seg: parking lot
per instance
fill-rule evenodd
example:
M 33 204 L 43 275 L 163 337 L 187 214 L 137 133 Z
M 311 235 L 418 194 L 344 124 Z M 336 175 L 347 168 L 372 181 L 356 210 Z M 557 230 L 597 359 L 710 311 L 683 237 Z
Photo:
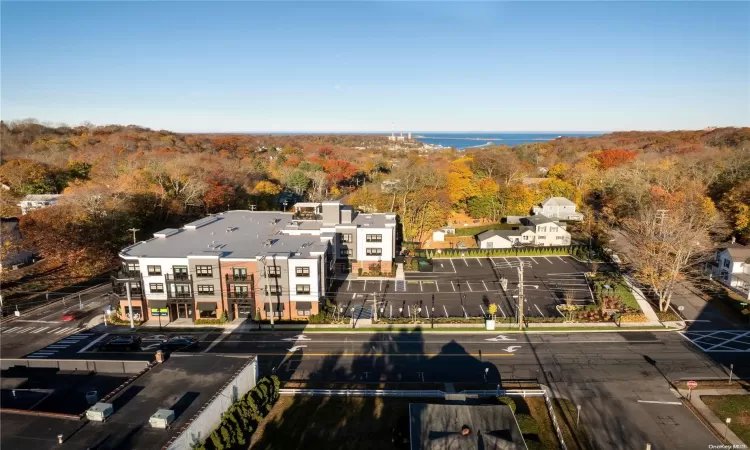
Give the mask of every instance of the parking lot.
M 520 262 L 524 263 L 524 314 L 528 316 L 545 317 L 557 317 L 556 305 L 565 304 L 564 295 L 572 296 L 576 304 L 583 305 L 594 301 L 583 274 L 587 269 L 585 265 L 569 257 L 551 256 L 533 257 L 471 257 L 433 260 L 434 272 L 407 272 L 405 286 L 398 286 L 394 280 L 347 280 L 338 282 L 330 288 L 339 305 L 355 306 L 372 303 L 373 298 L 377 297 L 380 313 L 388 317 L 408 316 L 409 307 L 416 305 L 422 317 L 481 317 L 485 315 L 489 304 L 495 302 L 498 306 L 497 317 L 516 317 L 519 278 L 516 267 Z M 501 288 L 502 278 L 508 279 L 506 289 Z

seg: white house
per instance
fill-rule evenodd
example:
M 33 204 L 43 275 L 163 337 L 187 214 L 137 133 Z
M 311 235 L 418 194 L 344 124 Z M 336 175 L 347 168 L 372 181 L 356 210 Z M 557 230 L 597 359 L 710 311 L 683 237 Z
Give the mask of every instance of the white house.
M 544 216 L 561 220 L 583 220 L 583 214 L 576 212 L 576 207 L 575 203 L 564 197 L 550 197 L 542 202 L 540 207 L 537 206 L 533 207 L 532 211 L 534 215 L 544 215 Z
M 63 194 L 39 194 L 35 195 L 26 195 L 18 204 L 22 211 L 22 216 L 33 210 L 55 205 Z
M 566 246 L 571 244 L 571 236 L 566 230 L 565 225 L 555 221 L 548 217 L 541 215 L 523 218 L 520 221 L 525 225 L 513 230 L 489 230 L 477 235 L 477 240 L 479 248 L 484 248 L 488 249 L 497 248 L 510 248 L 515 245 L 536 246 Z
M 742 293 L 748 298 L 750 298 L 750 247 L 737 245 L 729 248 L 720 249 L 717 253 L 716 264 L 713 266 L 712 275 L 724 284 Z
M 433 242 L 445 242 L 445 235 L 455 235 L 455 228 L 447 226 L 441 228 L 438 230 L 433 231 L 432 238 Z

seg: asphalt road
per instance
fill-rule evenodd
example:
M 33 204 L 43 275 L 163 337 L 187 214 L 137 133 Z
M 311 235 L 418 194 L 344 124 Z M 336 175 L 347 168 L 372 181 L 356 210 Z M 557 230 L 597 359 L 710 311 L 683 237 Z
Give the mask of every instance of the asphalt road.
M 82 294 L 80 303 L 77 298 L 73 301 L 59 301 L 31 312 L 25 313 L 21 316 L 0 325 L 0 338 L 1 342 L 0 357 L 5 358 L 16 358 L 44 348 L 65 338 L 85 331 L 90 320 L 103 313 L 103 309 L 111 302 L 107 295 L 111 290 L 111 286 L 104 286 Z M 81 315 L 73 321 L 63 322 L 61 317 L 67 312 L 77 312 Z

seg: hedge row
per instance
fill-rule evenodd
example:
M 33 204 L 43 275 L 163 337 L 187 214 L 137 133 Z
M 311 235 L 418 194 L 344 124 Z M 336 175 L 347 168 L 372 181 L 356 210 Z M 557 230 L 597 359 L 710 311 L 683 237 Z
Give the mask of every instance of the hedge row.
M 572 255 L 581 257 L 587 254 L 587 247 L 572 246 L 570 247 L 524 247 L 516 249 L 482 249 L 478 248 L 458 249 L 428 250 L 422 250 L 419 255 L 429 258 L 474 257 L 491 257 L 516 256 L 541 256 Z
M 248 443 L 259 422 L 269 413 L 279 396 L 280 383 L 276 375 L 262 378 L 257 385 L 231 406 L 223 416 L 219 425 L 204 442 L 195 447 L 195 450 L 220 450 L 243 449 L 247 448 Z

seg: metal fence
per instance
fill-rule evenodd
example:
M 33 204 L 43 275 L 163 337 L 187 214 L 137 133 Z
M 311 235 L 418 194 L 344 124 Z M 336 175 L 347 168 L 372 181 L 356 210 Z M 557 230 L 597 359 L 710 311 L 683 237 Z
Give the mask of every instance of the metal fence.
M 42 368 L 51 368 L 60 370 L 71 371 L 75 370 L 86 372 L 129 374 L 135 374 L 140 372 L 150 365 L 148 361 L 99 360 L 64 360 L 42 359 L 2 359 L 0 362 L 0 369 L 5 370 L 15 367 Z
M 548 394 L 546 389 L 542 391 L 548 411 L 550 415 L 552 422 L 554 428 L 557 436 L 560 443 L 560 448 L 563 450 L 568 450 L 566 445 L 560 428 L 555 414 L 553 405 L 551 400 Z
M 392 390 L 374 389 L 370 390 L 364 389 L 290 389 L 284 388 L 279 390 L 281 395 L 300 396 L 348 396 L 371 397 L 413 397 L 436 398 L 443 398 L 447 395 L 452 395 L 439 390 Z M 527 397 L 528 396 L 540 396 L 544 395 L 545 391 L 540 389 L 498 389 L 494 390 L 467 390 L 459 392 L 457 395 L 467 395 L 482 397 L 490 397 L 502 395 Z

